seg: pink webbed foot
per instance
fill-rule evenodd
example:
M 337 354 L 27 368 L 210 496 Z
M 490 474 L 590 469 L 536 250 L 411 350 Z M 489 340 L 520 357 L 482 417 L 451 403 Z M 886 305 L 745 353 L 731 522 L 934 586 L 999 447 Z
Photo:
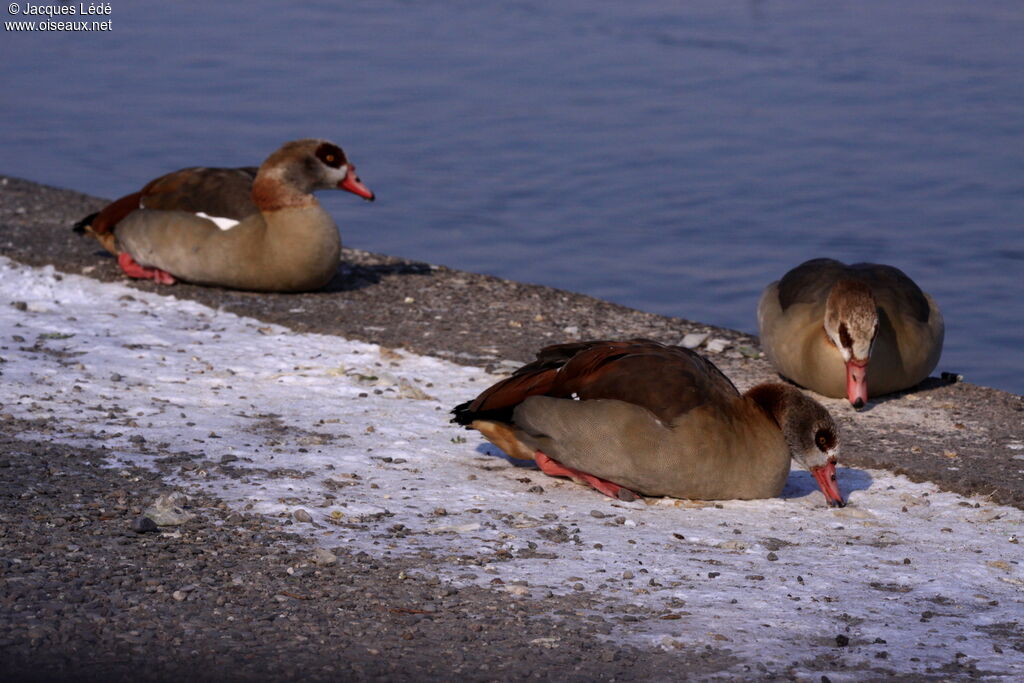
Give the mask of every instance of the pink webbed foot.
M 151 279 L 159 284 L 170 285 L 175 284 L 176 280 L 174 276 L 167 272 L 157 268 L 146 268 L 137 263 L 128 252 L 121 252 L 118 256 L 118 263 L 122 270 L 130 277 L 138 279 Z
M 566 467 L 552 459 L 539 450 L 534 453 L 535 461 L 541 470 L 550 476 L 559 476 L 570 477 L 575 481 L 589 485 L 598 491 L 610 497 L 625 501 L 632 501 L 637 499 L 637 495 L 627 488 L 584 472 Z

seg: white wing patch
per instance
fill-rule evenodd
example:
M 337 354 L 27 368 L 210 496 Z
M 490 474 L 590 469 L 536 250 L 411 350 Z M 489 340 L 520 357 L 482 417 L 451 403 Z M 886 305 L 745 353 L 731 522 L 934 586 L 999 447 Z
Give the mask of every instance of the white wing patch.
M 238 225 L 239 221 L 224 217 L 210 216 L 202 212 L 198 212 L 194 215 L 212 221 L 216 226 L 222 230 L 227 230 L 232 228 L 237 225 Z

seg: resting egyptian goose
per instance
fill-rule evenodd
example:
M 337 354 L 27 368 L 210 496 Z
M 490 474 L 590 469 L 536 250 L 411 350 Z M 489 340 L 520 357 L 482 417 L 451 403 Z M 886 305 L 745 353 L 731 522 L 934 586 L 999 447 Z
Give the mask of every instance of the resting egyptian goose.
M 598 341 L 561 344 L 542 349 L 535 360 L 452 411 L 456 423 L 475 429 L 512 458 L 533 460 L 548 474 L 582 480 L 607 495 L 631 500 L 633 493 L 701 500 L 768 498 L 781 493 L 794 457 L 812 472 L 830 505 L 844 505 L 834 474 L 839 447 L 839 430 L 827 410 L 794 386 L 778 383 L 761 384 L 742 394 L 714 364 L 688 349 L 636 338 L 628 341 Z
M 899 269 L 886 265 L 860 263 L 848 266 L 831 259 L 822 258 L 804 262 L 764 289 L 758 308 L 758 322 L 762 349 L 780 374 L 798 384 L 828 397 L 846 397 L 855 408 L 863 407 L 868 398 L 912 387 L 926 378 L 938 363 L 944 338 L 944 321 L 935 301 Z
M 286 143 L 257 168 L 187 168 L 156 178 L 138 191 L 115 201 L 75 225 L 76 231 L 89 233 L 118 258 L 119 266 L 130 276 L 172 285 L 178 278 L 192 283 L 258 291 L 306 291 L 322 287 L 333 277 L 339 261 L 341 244 L 336 224 L 311 193 L 319 189 L 344 189 L 372 202 L 374 195 L 360 180 L 340 147 L 325 140 L 305 139 Z

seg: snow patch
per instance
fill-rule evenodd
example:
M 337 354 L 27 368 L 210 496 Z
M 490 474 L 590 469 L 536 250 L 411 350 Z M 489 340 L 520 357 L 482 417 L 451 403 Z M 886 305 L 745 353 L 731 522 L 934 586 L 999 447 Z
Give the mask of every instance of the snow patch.
M 803 675 L 832 672 L 829 663 L 914 673 L 972 671 L 1024 677 L 1019 621 L 1024 601 L 1024 556 L 1017 538 L 1024 516 L 1021 511 L 940 491 L 885 472 L 840 467 L 838 477 L 851 506 L 829 510 L 809 473 L 794 470 L 781 499 L 709 503 L 660 499 L 623 503 L 509 460 L 474 434 L 448 423 L 450 406 L 470 398 L 497 379 L 483 370 L 331 336 L 305 334 L 176 299 L 0 260 L 0 289 L 9 305 L 0 305 L 0 415 L 46 422 L 47 430 L 23 435 L 108 449 L 112 465 L 171 459 L 177 466 L 174 482 L 215 492 L 236 508 L 274 515 L 322 546 L 418 556 L 449 580 L 487 585 L 500 577 L 511 599 L 540 599 L 549 592 L 593 591 L 607 600 L 601 615 L 615 625 L 612 638 L 666 647 L 731 649 L 740 658 Z M 295 522 L 298 509 L 308 512 L 311 522 Z

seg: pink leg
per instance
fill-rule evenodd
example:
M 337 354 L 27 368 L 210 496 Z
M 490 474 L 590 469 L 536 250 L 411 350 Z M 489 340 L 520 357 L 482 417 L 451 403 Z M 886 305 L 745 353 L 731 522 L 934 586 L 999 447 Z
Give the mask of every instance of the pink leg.
M 118 263 L 122 270 L 130 277 L 138 279 L 151 279 L 160 284 L 171 285 L 175 284 L 176 280 L 172 274 L 157 268 L 147 268 L 140 265 L 126 252 L 121 252 L 118 256 Z
M 549 457 L 538 449 L 534 455 L 535 461 L 541 470 L 550 476 L 562 476 L 569 477 L 578 482 L 588 484 L 593 488 L 610 497 L 625 501 L 632 501 L 637 499 L 637 495 L 632 491 L 621 486 L 581 471 L 566 467 Z

